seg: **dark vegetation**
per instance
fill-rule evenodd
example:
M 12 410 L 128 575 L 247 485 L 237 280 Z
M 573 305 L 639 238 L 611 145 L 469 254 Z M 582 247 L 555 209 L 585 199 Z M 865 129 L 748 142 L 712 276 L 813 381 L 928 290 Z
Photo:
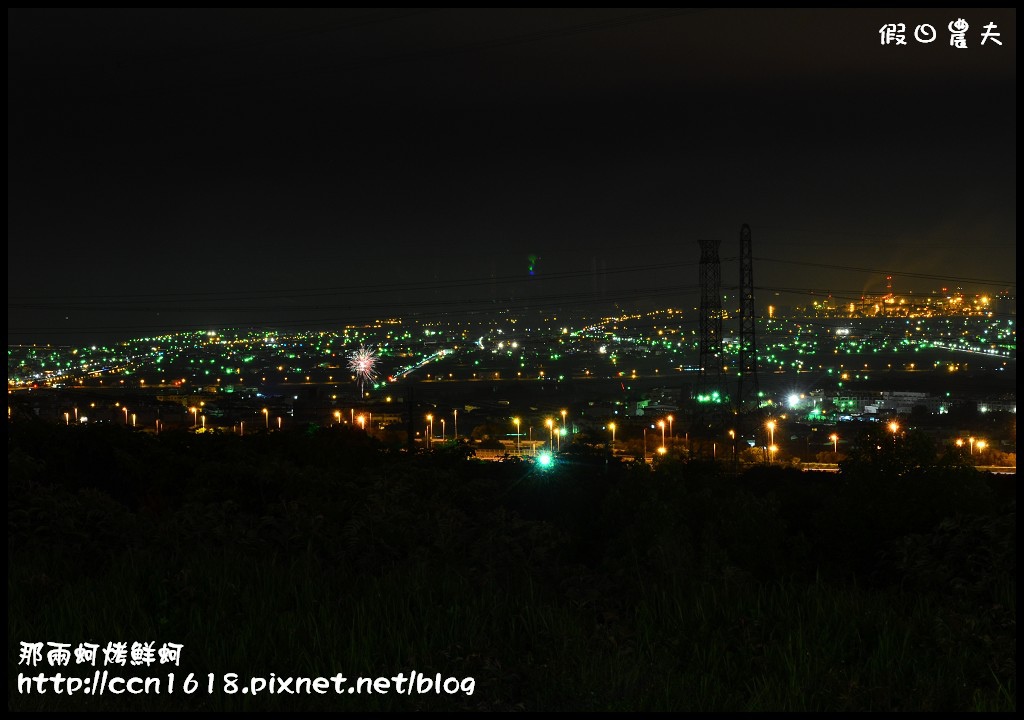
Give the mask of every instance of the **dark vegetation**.
M 958 464 L 935 465 L 935 452 L 923 438 L 863 438 L 836 475 L 760 466 L 735 477 L 730 466 L 666 456 L 655 466 L 617 461 L 594 447 L 571 445 L 548 471 L 526 462 L 478 462 L 454 445 L 414 456 L 377 444 L 362 433 L 316 428 L 246 437 L 165 433 L 160 438 L 112 427 L 69 428 L 28 421 L 8 425 L 9 709 L 22 710 L 94 709 L 583 710 L 826 710 L 947 711 L 1015 709 L 1015 478 L 984 475 Z M 220 692 L 152 696 L 24 695 L 16 691 L 20 641 L 112 641 L 183 642 L 181 677 L 187 674 L 392 676 L 410 670 L 476 680 L 474 695 L 243 696 Z M 119 675 L 148 674 L 143 668 L 113 668 Z

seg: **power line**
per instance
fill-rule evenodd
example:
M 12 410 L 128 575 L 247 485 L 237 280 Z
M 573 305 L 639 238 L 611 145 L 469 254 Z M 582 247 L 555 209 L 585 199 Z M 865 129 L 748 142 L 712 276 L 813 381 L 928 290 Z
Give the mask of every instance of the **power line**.
M 23 307 L 18 302 L 33 300 L 64 304 L 70 301 L 82 300 L 91 301 L 110 299 L 126 302 L 133 299 L 150 299 L 167 298 L 176 302 L 186 301 L 189 297 L 215 300 L 224 298 L 245 299 L 264 299 L 374 293 L 421 292 L 444 289 L 474 287 L 495 284 L 534 282 L 541 280 L 558 280 L 591 277 L 596 273 L 592 270 L 555 272 L 530 278 L 522 275 L 507 275 L 490 278 L 479 277 L 460 281 L 413 281 L 337 286 L 316 289 L 304 288 L 232 291 L 177 292 L 121 294 L 42 296 L 9 296 L 9 307 Z M 662 263 L 631 266 L 599 271 L 597 275 L 614 275 L 672 269 L 698 265 L 696 261 Z
M 771 263 L 857 272 L 876 275 L 888 275 L 942 281 L 951 281 L 957 283 L 971 283 L 985 285 L 1007 287 L 1015 287 L 1015 280 L 978 278 L 940 275 L 936 274 L 889 270 L 851 266 L 788 260 L 760 257 L 755 257 L 756 261 Z

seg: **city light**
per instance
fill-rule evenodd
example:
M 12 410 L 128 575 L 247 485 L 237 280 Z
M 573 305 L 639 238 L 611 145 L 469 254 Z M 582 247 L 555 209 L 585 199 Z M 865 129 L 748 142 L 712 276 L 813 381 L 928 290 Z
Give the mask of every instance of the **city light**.
M 570 427 L 568 402 L 538 418 L 549 430 L 548 450 L 559 452 L 562 437 L 573 438 L 577 427 L 590 435 L 603 425 L 616 442 L 622 416 L 653 415 L 647 426 L 661 432 L 660 446 L 672 449 L 677 398 L 662 388 L 630 388 L 630 379 L 695 370 L 688 356 L 697 350 L 697 339 L 684 327 L 673 327 L 669 319 L 685 324 L 682 313 L 650 312 L 623 313 L 572 328 L 561 315 L 548 320 L 558 331 L 558 342 L 523 340 L 548 329 L 540 319 L 520 327 L 501 314 L 479 321 L 390 321 L 376 329 L 282 333 L 218 331 L 215 344 L 203 333 L 182 333 L 137 340 L 110 347 L 49 348 L 11 347 L 9 387 L 15 401 L 22 390 L 74 387 L 112 389 L 117 384 L 133 394 L 117 398 L 118 421 L 133 427 L 143 418 L 152 433 L 156 397 L 180 396 L 197 429 L 201 411 L 212 421 L 230 414 L 237 429 L 239 410 L 264 415 L 264 428 L 271 429 L 269 402 L 280 404 L 280 415 L 299 416 L 300 395 L 278 394 L 277 384 L 318 384 L 332 403 L 342 402 L 337 368 L 352 362 L 352 343 L 385 367 L 389 379 L 430 376 L 433 383 L 460 376 L 454 369 L 469 363 L 477 367 L 464 377 L 492 384 L 475 386 L 487 396 L 463 395 L 471 426 L 503 420 L 487 417 L 487 407 L 510 402 L 499 399 L 510 382 L 544 373 L 545 383 L 578 378 L 614 380 L 628 399 L 613 400 L 583 392 L 562 396 L 581 406 Z M 796 405 L 807 410 L 790 416 L 800 427 L 885 418 L 881 426 L 898 444 L 909 428 L 900 418 L 923 406 L 941 416 L 966 399 L 964 395 L 887 388 L 874 392 L 860 385 L 880 363 L 871 360 L 874 353 L 941 353 L 933 360 L 916 355 L 886 363 L 894 383 L 902 373 L 946 372 L 949 366 L 966 371 L 969 360 L 943 356 L 951 352 L 984 355 L 992 373 L 1009 370 L 1015 345 L 1015 322 L 980 314 L 1003 306 L 1012 296 L 959 296 L 945 292 L 913 301 L 955 309 L 944 315 L 892 316 L 882 333 L 855 317 L 845 320 L 840 332 L 821 333 L 819 325 L 799 322 L 791 308 L 776 313 L 774 339 L 763 342 L 764 366 L 782 372 L 818 372 L 837 380 L 835 389 L 801 391 L 788 381 L 782 394 L 758 392 L 758 405 L 776 414 L 763 422 L 765 452 L 786 419 L 783 409 Z M 351 425 L 365 429 L 407 425 L 393 392 L 381 393 L 379 408 L 353 392 L 364 420 L 351 409 Z M 977 399 L 979 413 L 1015 413 L 1015 400 L 1008 394 Z M 502 327 L 517 334 L 515 349 L 507 333 L 503 341 L 459 344 L 458 337 L 481 338 L 478 328 L 500 336 Z M 814 298 L 815 313 L 845 313 L 845 304 Z M 455 396 L 430 399 L 450 406 L 455 439 L 463 407 L 455 407 Z M 517 364 L 511 368 L 486 367 L 484 355 L 506 356 Z M 80 421 L 78 408 L 51 411 L 54 420 Z M 344 410 L 327 409 L 321 418 L 322 424 L 342 424 Z M 541 414 L 553 396 L 521 399 Z M 724 393 L 708 390 L 698 401 L 728 400 Z M 516 429 L 516 452 L 522 452 L 522 419 Z M 448 440 L 446 415 L 439 436 Z M 554 370 L 547 362 L 568 363 L 570 357 L 577 359 Z M 824 434 L 838 455 L 838 440 Z M 427 431 L 428 442 L 435 438 L 432 420 Z M 722 365 L 736 372 L 733 361 L 723 359 Z M 964 433 L 961 444 L 976 449 Z M 733 445 L 738 458 L 744 446 Z

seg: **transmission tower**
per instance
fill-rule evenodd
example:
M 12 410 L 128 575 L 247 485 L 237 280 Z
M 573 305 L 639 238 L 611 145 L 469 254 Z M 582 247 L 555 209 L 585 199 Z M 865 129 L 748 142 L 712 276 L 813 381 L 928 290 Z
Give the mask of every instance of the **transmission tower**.
M 751 413 L 756 413 L 760 405 L 755 330 L 755 315 L 753 285 L 753 263 L 751 233 L 749 225 L 745 224 L 741 227 L 740 240 L 740 321 L 738 375 L 738 389 L 736 401 L 736 410 L 740 416 Z
M 700 285 L 701 293 L 699 327 L 700 332 L 699 347 L 699 374 L 695 393 L 696 411 L 695 423 L 706 425 L 708 420 L 717 420 L 723 399 L 722 392 L 722 313 L 721 290 L 721 267 L 719 255 L 720 240 L 700 240 L 701 253 L 700 264 Z

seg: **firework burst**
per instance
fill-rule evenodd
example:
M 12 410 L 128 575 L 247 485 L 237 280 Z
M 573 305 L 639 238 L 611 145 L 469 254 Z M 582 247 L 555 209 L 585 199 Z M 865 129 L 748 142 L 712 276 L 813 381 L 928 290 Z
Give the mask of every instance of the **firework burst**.
M 380 358 L 373 349 L 369 349 L 361 345 L 359 349 L 350 354 L 348 366 L 351 371 L 355 374 L 360 396 L 362 399 L 364 385 L 369 382 L 373 382 L 377 377 L 376 365 Z

